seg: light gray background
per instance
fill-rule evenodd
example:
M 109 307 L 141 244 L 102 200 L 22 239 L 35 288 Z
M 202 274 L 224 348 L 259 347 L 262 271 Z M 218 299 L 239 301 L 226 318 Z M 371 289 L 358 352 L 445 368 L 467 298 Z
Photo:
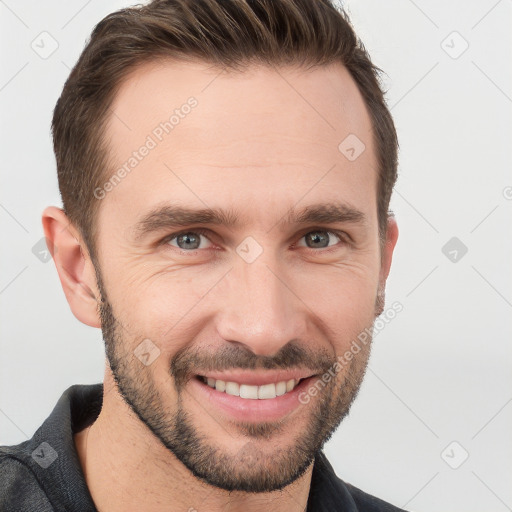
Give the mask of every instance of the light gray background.
M 512 83 L 511 0 L 450 1 L 402 0 L 356 0 L 345 2 L 357 31 L 376 62 L 387 74 L 385 82 L 400 141 L 400 176 L 392 203 L 401 230 L 387 289 L 388 306 L 398 300 L 405 309 L 376 337 L 369 370 L 355 406 L 325 449 L 340 478 L 393 503 L 414 511 L 512 511 L 512 348 L 511 339 L 512 285 L 512 211 L 511 138 Z M 0 1 L 1 66 L 0 85 L 1 158 L 0 226 L 2 235 L 0 278 L 0 444 L 15 444 L 30 437 L 51 411 L 63 391 L 72 384 L 100 382 L 103 375 L 103 348 L 100 331 L 80 324 L 69 310 L 52 261 L 42 262 L 31 251 L 43 236 L 40 215 L 45 205 L 60 203 L 49 129 L 53 108 L 66 78 L 94 25 L 109 12 L 131 4 L 125 1 Z M 455 236 L 469 249 L 453 263 L 441 250 Z M 45 59 L 35 52 L 51 51 L 54 38 L 59 47 Z

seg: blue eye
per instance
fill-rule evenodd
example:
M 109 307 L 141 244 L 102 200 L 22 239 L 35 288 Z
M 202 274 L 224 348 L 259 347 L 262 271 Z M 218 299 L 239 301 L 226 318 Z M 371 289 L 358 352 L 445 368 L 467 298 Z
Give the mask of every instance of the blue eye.
M 166 243 L 173 246 L 185 251 L 190 250 L 190 251 L 207 248 L 201 242 L 201 236 L 209 242 L 209 239 L 205 235 L 203 230 L 196 230 L 194 231 L 190 231 L 178 233 L 171 236 L 167 238 Z M 175 245 L 171 242 L 176 242 L 176 245 Z
M 338 238 L 338 242 L 342 240 L 340 236 L 330 231 L 320 230 L 316 230 L 305 234 L 301 239 L 306 239 L 306 247 L 314 249 L 317 248 L 323 249 L 324 248 L 330 247 L 337 244 L 336 240 L 334 244 L 330 244 L 332 237 Z
M 185 252 L 191 252 L 202 249 L 208 249 L 212 247 L 212 243 L 208 236 L 209 231 L 205 229 L 193 229 L 195 230 L 184 231 L 167 236 L 162 242 L 163 243 Z M 346 242 L 345 234 L 321 229 L 317 229 L 308 232 L 300 237 L 300 241 L 304 240 L 306 242 L 296 244 L 297 246 L 304 247 L 311 250 L 320 249 L 327 249 L 337 246 L 341 242 Z

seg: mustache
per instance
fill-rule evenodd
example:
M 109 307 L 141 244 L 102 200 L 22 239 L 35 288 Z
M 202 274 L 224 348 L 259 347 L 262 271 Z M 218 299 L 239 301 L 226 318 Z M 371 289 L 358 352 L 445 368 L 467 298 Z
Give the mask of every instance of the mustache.
M 305 345 L 300 345 L 294 342 L 290 342 L 280 349 L 278 353 L 272 356 L 258 355 L 242 345 L 230 345 L 222 347 L 214 353 L 198 347 L 193 348 L 185 347 L 176 353 L 171 361 L 170 370 L 175 380 L 177 389 L 180 390 L 188 380 L 198 374 L 203 374 L 209 371 L 223 371 L 237 369 L 306 369 L 314 373 L 324 373 L 336 363 L 336 355 L 326 349 L 313 351 Z

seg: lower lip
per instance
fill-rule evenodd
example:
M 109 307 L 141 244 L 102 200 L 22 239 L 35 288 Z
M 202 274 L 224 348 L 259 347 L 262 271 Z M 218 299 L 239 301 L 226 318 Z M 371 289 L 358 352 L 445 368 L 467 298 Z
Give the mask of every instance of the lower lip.
M 246 399 L 220 392 L 201 381 L 196 377 L 192 378 L 189 382 L 193 394 L 200 397 L 201 401 L 205 400 L 216 409 L 220 409 L 228 414 L 231 418 L 242 421 L 256 422 L 273 421 L 281 419 L 291 413 L 300 406 L 303 405 L 299 400 L 299 394 L 308 388 L 315 375 L 303 380 L 291 391 L 272 399 Z

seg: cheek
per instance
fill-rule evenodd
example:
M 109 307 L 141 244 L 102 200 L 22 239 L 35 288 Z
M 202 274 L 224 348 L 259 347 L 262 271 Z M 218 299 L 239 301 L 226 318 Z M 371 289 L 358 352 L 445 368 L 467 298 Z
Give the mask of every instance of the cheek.
M 142 262 L 144 258 L 138 258 L 133 261 L 121 260 L 112 257 L 105 272 L 108 277 L 105 283 L 116 318 L 122 322 L 130 339 L 151 339 L 169 357 L 189 342 L 219 310 L 230 304 L 228 283 L 233 280 L 233 276 L 226 275 L 230 265 L 173 265 L 151 262 Z M 378 268 L 370 250 L 341 262 L 293 265 L 283 267 L 282 275 L 290 288 L 322 322 L 322 327 L 331 339 L 345 340 L 363 330 L 373 320 L 378 279 Z
M 322 322 L 322 329 L 331 341 L 337 353 L 344 352 L 353 340 L 357 339 L 358 335 L 371 327 L 375 318 L 375 305 L 378 283 L 378 273 L 372 268 L 355 263 L 350 265 L 339 266 L 327 272 L 324 268 L 308 274 L 308 279 L 303 281 L 301 295 L 306 303 Z
M 335 318 L 340 315 L 347 319 L 364 317 L 373 312 L 378 282 L 378 271 L 371 266 L 355 263 L 344 263 L 327 269 L 323 268 L 310 269 L 306 278 L 302 282 L 301 288 L 304 294 L 304 299 L 310 301 L 313 308 L 317 308 L 329 318 Z
M 207 268 L 194 267 L 188 268 L 161 265 L 131 264 L 127 262 L 121 273 L 118 268 L 112 272 L 107 287 L 116 318 L 122 322 L 129 337 L 140 339 L 148 338 L 158 345 L 162 352 L 170 356 L 189 342 L 201 327 L 201 323 L 197 321 L 191 323 L 191 319 L 197 320 L 204 312 L 204 307 L 211 308 L 209 293 L 219 281 L 226 270 L 211 267 Z

